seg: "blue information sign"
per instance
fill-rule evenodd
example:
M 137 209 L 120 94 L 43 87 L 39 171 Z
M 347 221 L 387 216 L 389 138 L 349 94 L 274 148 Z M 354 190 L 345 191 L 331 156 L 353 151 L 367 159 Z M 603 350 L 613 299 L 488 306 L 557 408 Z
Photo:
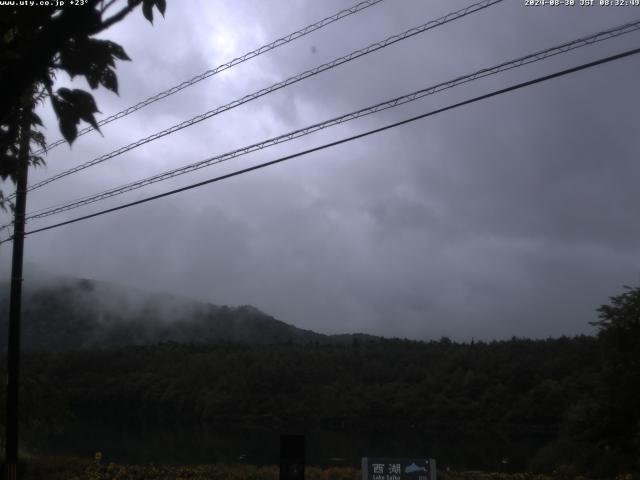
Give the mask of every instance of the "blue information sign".
M 434 459 L 383 458 L 364 457 L 362 460 L 362 480 L 436 480 L 436 463 Z

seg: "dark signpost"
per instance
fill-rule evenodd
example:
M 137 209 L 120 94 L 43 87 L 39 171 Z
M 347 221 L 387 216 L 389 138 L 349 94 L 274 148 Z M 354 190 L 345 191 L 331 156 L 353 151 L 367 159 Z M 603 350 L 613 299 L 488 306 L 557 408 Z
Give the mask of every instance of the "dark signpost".
M 305 439 L 304 435 L 281 435 L 280 440 L 280 480 L 304 480 L 305 468 Z
M 362 460 L 362 480 L 436 480 L 436 463 L 434 459 L 394 458 L 382 458 L 364 457 Z

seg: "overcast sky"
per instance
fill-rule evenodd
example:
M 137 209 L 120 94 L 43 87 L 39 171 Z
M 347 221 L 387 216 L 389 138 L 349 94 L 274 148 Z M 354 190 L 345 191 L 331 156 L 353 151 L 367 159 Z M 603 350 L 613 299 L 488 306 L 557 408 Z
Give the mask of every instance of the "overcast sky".
M 287 323 L 325 333 L 357 332 L 422 339 L 449 337 L 459 340 L 570 335 L 591 332 L 596 308 L 628 284 L 640 284 L 640 118 L 639 55 L 454 110 L 392 130 L 185 193 L 26 238 L 25 260 L 51 272 L 121 283 L 131 287 L 183 295 L 218 304 L 251 304 Z M 221 153 L 523 55 L 639 18 L 639 7 L 526 7 L 523 0 L 509 0 L 396 44 L 242 106 L 35 191 L 28 196 L 29 212 L 99 191 Z M 93 92 L 105 116 L 355 3 L 348 0 L 186 0 L 169 0 L 165 19 L 157 18 L 151 27 L 139 10 L 101 36 L 122 44 L 134 62 L 118 63 L 120 97 L 102 89 Z M 380 4 L 202 82 L 102 129 L 104 138 L 94 132 L 50 152 L 46 167 L 30 172 L 32 183 L 364 46 L 473 3 L 469 0 L 385 0 Z M 158 193 L 377 127 L 547 73 L 640 46 L 640 34 L 634 33 L 434 95 L 413 103 L 96 204 L 28 224 L 31 229 Z M 43 110 L 49 142 L 61 136 L 49 108 Z M 0 246 L 3 274 L 8 280 L 9 244 Z M 75 89 L 87 85 L 76 79 Z

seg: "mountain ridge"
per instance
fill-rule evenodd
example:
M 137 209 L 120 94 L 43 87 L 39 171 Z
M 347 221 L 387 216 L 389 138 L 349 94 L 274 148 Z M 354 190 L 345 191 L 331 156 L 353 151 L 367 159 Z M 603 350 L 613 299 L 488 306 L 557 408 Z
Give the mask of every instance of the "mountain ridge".
M 379 338 L 361 333 L 327 335 L 299 328 L 281 321 L 251 305 L 235 306 L 217 305 L 180 296 L 133 289 L 113 283 L 83 278 L 50 276 L 46 279 L 40 278 L 25 286 L 23 293 L 22 343 L 25 351 L 52 351 L 95 348 L 115 348 L 130 345 L 148 345 L 170 341 L 182 343 L 197 343 L 233 342 L 263 345 L 277 344 L 342 343 L 372 340 Z M 9 285 L 5 283 L 0 286 L 0 331 L 7 332 Z M 0 342 L 0 351 L 6 351 L 6 342 Z

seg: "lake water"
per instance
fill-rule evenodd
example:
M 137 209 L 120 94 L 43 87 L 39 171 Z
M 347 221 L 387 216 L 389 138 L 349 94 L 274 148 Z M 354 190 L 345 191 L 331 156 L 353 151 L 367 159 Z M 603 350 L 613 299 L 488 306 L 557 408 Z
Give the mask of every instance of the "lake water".
M 103 461 L 125 464 L 186 464 L 245 463 L 257 465 L 277 465 L 279 461 L 279 437 L 281 433 L 305 433 L 307 465 L 325 466 L 359 466 L 362 456 L 436 458 L 439 468 L 465 469 L 523 471 L 533 457 L 553 436 L 532 432 L 491 432 L 484 428 L 462 430 L 442 427 L 428 431 L 380 433 L 326 431 L 322 430 L 283 432 L 259 428 L 236 428 L 209 426 L 88 424 L 66 425 L 56 432 L 24 432 L 21 437 L 23 449 L 37 455 L 74 455 L 92 459 L 96 451 L 103 452 Z

